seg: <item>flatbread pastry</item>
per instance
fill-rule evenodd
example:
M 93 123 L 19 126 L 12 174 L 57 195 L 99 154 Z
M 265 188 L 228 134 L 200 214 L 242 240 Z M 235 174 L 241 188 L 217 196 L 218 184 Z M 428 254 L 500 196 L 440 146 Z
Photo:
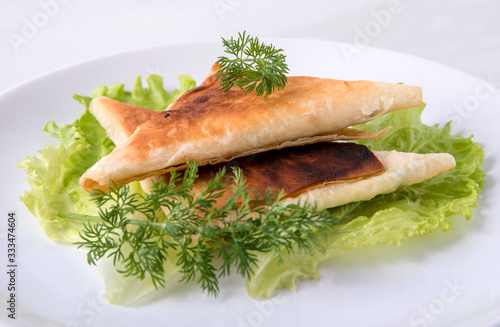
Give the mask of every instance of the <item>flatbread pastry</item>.
M 393 151 L 370 151 L 365 147 L 351 143 L 324 142 L 315 144 L 272 151 L 235 159 L 229 162 L 199 167 L 199 176 L 193 188 L 195 193 L 223 167 L 238 166 L 242 171 L 250 188 L 262 193 L 269 189 L 276 191 L 284 190 L 287 203 L 315 203 L 319 209 L 333 207 L 356 201 L 369 200 L 377 195 L 390 193 L 402 187 L 419 183 L 452 169 L 455 165 L 455 159 L 447 153 L 425 154 L 404 153 Z M 105 128 L 113 141 L 118 145 L 126 141 L 139 125 L 155 116 L 165 114 L 105 98 L 99 98 L 91 107 L 91 111 Z M 148 193 L 152 184 L 152 178 L 148 178 L 140 182 Z M 168 173 L 160 177 L 169 180 Z
M 423 99 L 421 87 L 381 82 L 361 81 L 349 81 L 300 76 L 289 76 L 287 86 L 264 99 L 252 93 L 245 93 L 236 87 L 224 93 L 219 90 L 220 86 L 213 73 L 215 67 L 200 86 L 187 92 L 174 102 L 164 113 L 142 123 L 127 140 L 98 162 L 83 175 L 80 182 L 85 190 L 90 191 L 95 188 L 106 190 L 110 180 L 118 184 L 130 182 L 165 173 L 171 169 L 184 169 L 186 159 L 197 161 L 199 165 L 214 164 L 270 150 L 328 141 L 342 133 L 347 127 L 366 122 L 385 113 L 419 105 Z
M 324 185 L 320 187 L 313 188 L 301 193 L 297 196 L 286 199 L 287 203 L 304 203 L 304 201 L 316 204 L 318 209 L 331 208 L 352 202 L 363 201 L 367 201 L 380 194 L 386 194 L 391 193 L 400 188 L 409 186 L 420 183 L 426 180 L 439 175 L 454 168 L 456 164 L 453 156 L 447 153 L 434 153 L 426 154 L 406 153 L 394 151 L 372 151 L 385 168 L 384 173 L 370 175 L 351 183 L 332 183 Z
M 267 190 L 284 192 L 286 203 L 312 203 L 319 209 L 331 208 L 353 202 L 369 200 L 380 194 L 392 193 L 400 188 L 419 183 L 443 173 L 455 167 L 455 160 L 450 154 L 444 153 L 418 154 L 393 151 L 370 151 L 366 147 L 351 143 L 328 142 L 287 149 L 275 150 L 247 157 L 237 159 L 225 164 L 199 167 L 198 177 L 193 187 L 194 194 L 200 192 L 204 186 L 224 165 L 239 167 L 247 181 L 250 194 L 255 190 L 261 195 Z M 147 193 L 152 188 L 152 179 L 147 179 L 140 183 Z M 225 200 L 223 196 L 215 207 L 221 206 Z M 166 174 L 161 177 L 168 182 L 170 175 Z M 228 186 L 225 196 L 231 196 L 231 191 Z

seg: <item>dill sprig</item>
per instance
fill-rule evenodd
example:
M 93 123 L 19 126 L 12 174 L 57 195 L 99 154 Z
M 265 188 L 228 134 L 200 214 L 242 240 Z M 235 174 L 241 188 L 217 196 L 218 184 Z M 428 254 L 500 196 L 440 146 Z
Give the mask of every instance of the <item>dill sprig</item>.
M 218 57 L 219 70 L 216 74 L 216 78 L 220 81 L 221 87 L 221 91 L 225 92 L 235 85 L 247 93 L 251 92 L 255 89 L 257 95 L 265 97 L 269 95 L 275 90 L 279 90 L 284 88 L 287 82 L 287 74 L 289 70 L 285 60 L 285 56 L 282 49 L 278 49 L 274 46 L 261 43 L 257 37 L 251 37 L 244 32 L 239 34 L 236 40 L 232 37 L 228 40 L 221 38 L 226 52 L 235 58 L 230 58 L 223 56 Z
M 150 278 L 156 288 L 164 286 L 164 264 L 168 258 L 176 257 L 176 263 L 182 275 L 181 282 L 197 281 L 208 294 L 216 295 L 219 291 L 219 278 L 230 274 L 232 267 L 236 267 L 236 272 L 245 277 L 251 277 L 253 267 L 258 265 L 257 253 L 273 251 L 281 258 L 283 252 L 310 251 L 321 233 L 337 224 L 337 219 L 326 211 L 319 211 L 310 205 L 283 204 L 283 193 L 266 192 L 262 196 L 255 191 L 251 195 L 241 170 L 234 167 L 230 175 L 223 169 L 196 194 L 191 191 L 198 172 L 196 164 L 189 162 L 188 167 L 183 174 L 173 171 L 169 181 L 154 181 L 150 194 L 146 195 L 131 193 L 128 184 L 119 189 L 114 184 L 109 193 L 97 190 L 92 195 L 99 206 L 99 217 L 84 216 L 76 214 L 60 213 L 61 217 L 85 220 L 84 227 L 81 233 L 82 241 L 76 244 L 88 250 L 87 261 L 93 266 L 103 257 L 111 257 L 117 270 L 127 276 L 135 276 L 141 279 Z M 230 196 L 225 193 L 228 184 L 231 189 Z M 142 213 L 144 220 L 136 219 Z M 167 214 L 162 214 L 162 207 Z

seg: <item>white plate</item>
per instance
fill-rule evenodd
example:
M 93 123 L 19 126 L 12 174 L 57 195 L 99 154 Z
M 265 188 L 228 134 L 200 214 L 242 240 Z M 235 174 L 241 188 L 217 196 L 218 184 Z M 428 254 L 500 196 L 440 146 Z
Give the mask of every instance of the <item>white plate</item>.
M 17 214 L 18 273 L 17 278 L 17 324 L 27 326 L 291 326 L 484 326 L 500 318 L 500 261 L 497 254 L 500 247 L 500 215 L 498 174 L 494 166 L 500 155 L 500 146 L 494 138 L 499 118 L 499 92 L 480 80 L 441 65 L 405 55 L 376 49 L 360 49 L 347 61 L 339 43 L 278 39 L 269 41 L 285 49 L 292 74 L 349 79 L 368 79 L 419 85 L 424 88 L 424 98 L 428 105 L 423 116 L 426 123 L 443 123 L 454 118 L 454 133 L 473 134 L 486 150 L 487 182 L 480 205 L 472 221 L 465 223 L 459 217 L 452 232 L 439 232 L 406 242 L 401 248 L 379 247 L 354 252 L 319 265 L 320 281 L 301 281 L 296 292 L 282 290 L 271 300 L 253 301 L 246 293 L 242 278 L 233 277 L 223 280 L 220 296 L 215 299 L 204 294 L 195 285 L 181 285 L 167 295 L 163 293 L 134 307 L 120 307 L 107 304 L 103 297 L 103 285 L 96 268 L 87 265 L 84 253 L 46 239 L 36 220 L 17 199 L 27 187 L 23 171 L 13 166 L 52 140 L 41 131 L 46 121 L 71 122 L 81 114 L 83 107 L 71 98 L 73 93 L 88 95 L 95 86 L 123 82 L 130 86 L 134 77 L 155 72 L 164 75 L 167 88 L 177 87 L 176 76 L 182 73 L 192 75 L 199 83 L 222 50 L 219 42 L 174 45 L 136 51 L 89 61 L 42 76 L 0 95 L 2 158 L 2 185 L 0 200 L 2 212 L 0 257 L 6 270 L 7 247 L 5 238 L 7 213 L 14 210 Z M 6 273 L 1 273 L 0 281 L 1 299 L 6 300 L 8 283 Z M 9 324 L 13 323 L 3 308 L 0 320 Z

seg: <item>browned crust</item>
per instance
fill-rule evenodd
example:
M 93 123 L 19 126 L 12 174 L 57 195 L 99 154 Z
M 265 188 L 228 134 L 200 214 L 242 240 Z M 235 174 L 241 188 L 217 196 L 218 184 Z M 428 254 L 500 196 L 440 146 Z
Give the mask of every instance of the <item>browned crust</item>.
M 205 183 L 215 177 L 216 173 L 224 167 L 230 172 L 234 166 L 240 168 L 250 189 L 254 189 L 263 195 L 268 189 L 275 192 L 284 190 L 286 197 L 293 197 L 307 189 L 333 182 L 353 180 L 382 172 L 384 167 L 374 154 L 365 146 L 352 143 L 326 142 L 328 143 L 318 143 L 305 146 L 270 151 L 236 159 L 224 164 L 210 165 L 199 167 L 199 176 L 197 183 Z
M 199 177 L 195 181 L 193 188 L 194 195 L 199 194 L 209 181 L 215 177 L 224 167 L 229 175 L 233 177 L 233 168 L 238 167 L 246 180 L 250 196 L 254 198 L 255 193 L 262 195 L 269 191 L 275 193 L 284 192 L 284 198 L 295 197 L 308 190 L 328 184 L 342 182 L 354 182 L 366 177 L 381 173 L 385 170 L 383 165 L 374 154 L 365 146 L 352 143 L 326 142 L 292 148 L 271 151 L 233 160 L 229 162 L 199 167 L 198 173 Z M 217 199 L 216 207 L 220 207 L 233 193 L 231 187 L 233 183 L 232 178 L 227 184 L 223 196 Z M 170 179 L 170 174 L 166 173 L 161 178 L 167 181 Z

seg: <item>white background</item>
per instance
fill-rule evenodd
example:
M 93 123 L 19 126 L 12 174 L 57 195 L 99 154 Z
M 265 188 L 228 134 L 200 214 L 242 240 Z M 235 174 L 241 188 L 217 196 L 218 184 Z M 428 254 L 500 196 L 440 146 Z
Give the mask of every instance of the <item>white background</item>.
M 194 1 L 112 0 L 108 1 L 48 0 L 26 1 L 0 0 L 0 94 L 30 79 L 73 64 L 126 51 L 186 42 L 213 40 L 236 35 L 238 31 L 246 30 L 251 34 L 266 38 L 293 38 L 331 40 L 344 43 L 345 57 L 341 64 L 345 64 L 367 45 L 408 54 L 438 62 L 465 72 L 500 88 L 500 1 L 454 1 L 452 7 L 443 1 L 417 0 L 366 0 L 354 2 L 325 0 L 307 1 L 216 0 Z M 166 74 L 168 65 L 159 63 L 141 68 L 137 75 L 153 73 Z M 453 103 L 467 99 L 461 90 L 448 90 L 449 84 L 442 83 L 443 94 L 450 94 Z M 439 293 L 446 286 L 439 275 L 435 287 Z M 486 102 L 498 101 L 498 92 L 480 105 L 488 108 Z M 55 298 L 69 291 L 55 290 L 49 297 Z M 26 289 L 42 283 L 24 280 Z M 79 257 L 69 264 L 87 265 Z M 477 134 L 484 139 L 487 133 L 476 128 Z M 99 318 L 106 317 L 106 311 L 99 311 Z M 474 285 L 471 281 L 465 280 L 471 291 Z M 57 251 L 72 251 L 57 246 Z M 132 310 L 127 310 L 127 314 L 139 314 Z M 492 238 L 498 239 L 495 232 L 491 231 Z M 390 274 L 392 268 L 389 264 L 386 273 Z M 41 134 L 39 127 L 32 133 Z M 359 269 L 354 269 L 353 275 L 359 274 Z M 420 301 L 425 304 L 430 300 L 426 298 Z M 14 108 L 0 108 L 4 112 Z M 54 277 L 59 268 L 54 266 Z M 82 288 L 88 285 L 87 281 L 82 283 Z M 474 87 L 480 85 L 474 80 Z M 3 139 L 2 143 L 11 141 Z
M 323 0 L 305 1 L 221 0 L 189 1 L 120 0 L 104 1 L 52 0 L 22 1 L 0 0 L 0 93 L 35 76 L 69 65 L 94 58 L 124 51 L 169 44 L 228 37 L 244 30 L 261 37 L 277 37 L 331 40 L 356 44 L 358 48 L 366 45 L 388 49 L 421 57 L 453 67 L 485 80 L 498 87 L 500 79 L 500 1 L 490 0 L 466 0 L 446 1 L 424 0 L 382 0 L 344 1 Z M 147 67 L 146 72 L 161 72 L 161 67 Z

